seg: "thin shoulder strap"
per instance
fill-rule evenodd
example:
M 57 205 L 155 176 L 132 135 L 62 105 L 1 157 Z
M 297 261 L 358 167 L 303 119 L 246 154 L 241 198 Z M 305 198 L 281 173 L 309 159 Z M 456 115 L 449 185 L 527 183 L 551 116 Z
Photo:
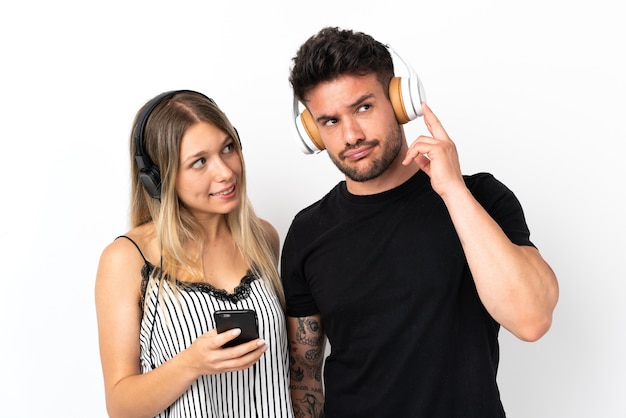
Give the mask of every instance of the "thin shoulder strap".
M 123 235 L 116 237 L 116 241 L 119 238 L 125 238 L 129 240 L 130 242 L 134 244 L 141 256 L 146 264 L 149 264 L 148 260 L 145 257 L 143 253 L 137 243 L 129 237 L 124 235 Z

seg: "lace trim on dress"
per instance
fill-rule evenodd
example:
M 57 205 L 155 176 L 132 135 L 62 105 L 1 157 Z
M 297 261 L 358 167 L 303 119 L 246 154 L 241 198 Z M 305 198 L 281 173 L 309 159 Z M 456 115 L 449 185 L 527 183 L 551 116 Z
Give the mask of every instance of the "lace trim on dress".
M 251 289 L 251 283 L 258 279 L 258 276 L 254 275 L 251 270 L 248 270 L 245 276 L 241 280 L 239 285 L 233 289 L 233 293 L 230 293 L 223 289 L 218 289 L 207 283 L 200 282 L 190 283 L 184 283 L 177 281 L 177 285 L 208 293 L 217 299 L 223 301 L 228 301 L 234 303 L 245 299 L 250 295 Z
M 179 287 L 207 293 L 219 300 L 234 303 L 244 300 L 250 295 L 252 283 L 259 278 L 250 268 L 241 280 L 239 285 L 234 288 L 233 294 L 223 289 L 218 289 L 208 283 L 198 282 L 183 282 L 176 279 L 176 285 Z M 159 274 L 159 268 L 148 262 L 142 267 L 142 276 L 141 291 L 142 297 L 140 302 L 142 307 L 144 302 L 148 283 L 153 269 L 155 274 Z

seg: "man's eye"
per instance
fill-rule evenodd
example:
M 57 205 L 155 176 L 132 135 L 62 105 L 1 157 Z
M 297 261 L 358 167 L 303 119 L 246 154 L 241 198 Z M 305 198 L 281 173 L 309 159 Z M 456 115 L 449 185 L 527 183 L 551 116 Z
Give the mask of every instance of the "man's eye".
M 366 111 L 370 109 L 371 107 L 371 105 L 367 104 L 365 104 L 360 107 L 360 111 Z
M 337 123 L 337 119 L 329 119 L 323 124 L 326 126 L 331 126 Z

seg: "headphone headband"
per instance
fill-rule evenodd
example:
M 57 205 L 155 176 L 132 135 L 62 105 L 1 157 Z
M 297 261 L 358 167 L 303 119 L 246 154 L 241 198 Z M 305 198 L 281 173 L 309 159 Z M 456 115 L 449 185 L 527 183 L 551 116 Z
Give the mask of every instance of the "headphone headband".
M 212 99 L 199 92 L 191 90 L 174 90 L 162 93 L 153 98 L 148 104 L 138 118 L 134 139 L 135 147 L 135 160 L 139 168 L 139 178 L 146 190 L 152 198 L 160 200 L 161 190 L 161 180 L 159 167 L 154 163 L 147 153 L 144 146 L 144 138 L 147 122 L 151 114 L 158 105 L 163 101 L 180 93 L 190 93 L 202 96 L 213 103 L 215 103 Z
M 393 77 L 389 86 L 389 95 L 397 119 L 399 123 L 404 124 L 423 115 L 421 105 L 422 102 L 426 102 L 426 97 L 424 88 L 417 74 L 409 64 L 394 50 L 388 45 L 383 45 L 389 50 L 391 54 L 395 55 L 406 68 L 409 74 L 407 78 Z M 300 113 L 300 101 L 294 94 L 292 108 L 295 127 L 301 149 L 306 154 L 319 153 L 325 149 L 324 145 L 313 117 L 306 108 Z
M 154 165 L 144 148 L 144 138 L 146 125 L 149 117 L 156 107 L 163 101 L 180 93 L 190 93 L 199 95 L 214 103 L 215 103 L 212 99 L 199 92 L 191 90 L 174 90 L 165 92 L 158 95 L 151 100 L 138 119 L 134 141 L 136 150 L 136 161 L 141 169 Z

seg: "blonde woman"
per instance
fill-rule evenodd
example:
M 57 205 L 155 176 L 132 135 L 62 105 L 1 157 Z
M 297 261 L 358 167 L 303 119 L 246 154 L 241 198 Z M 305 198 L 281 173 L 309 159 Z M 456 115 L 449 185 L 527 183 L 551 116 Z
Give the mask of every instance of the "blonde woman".
M 293 417 L 288 388 L 288 365 L 283 293 L 278 271 L 279 237 L 274 227 L 256 215 L 247 197 L 245 167 L 238 133 L 213 100 L 198 92 L 183 90 L 162 93 L 149 101 L 138 111 L 131 136 L 132 198 L 130 214 L 132 229 L 104 248 L 98 268 L 95 291 L 101 357 L 108 414 L 113 417 Z M 238 327 L 217 333 L 214 315 L 216 311 L 249 309 L 256 313 L 259 337 L 228 348 L 222 348 L 242 332 Z

